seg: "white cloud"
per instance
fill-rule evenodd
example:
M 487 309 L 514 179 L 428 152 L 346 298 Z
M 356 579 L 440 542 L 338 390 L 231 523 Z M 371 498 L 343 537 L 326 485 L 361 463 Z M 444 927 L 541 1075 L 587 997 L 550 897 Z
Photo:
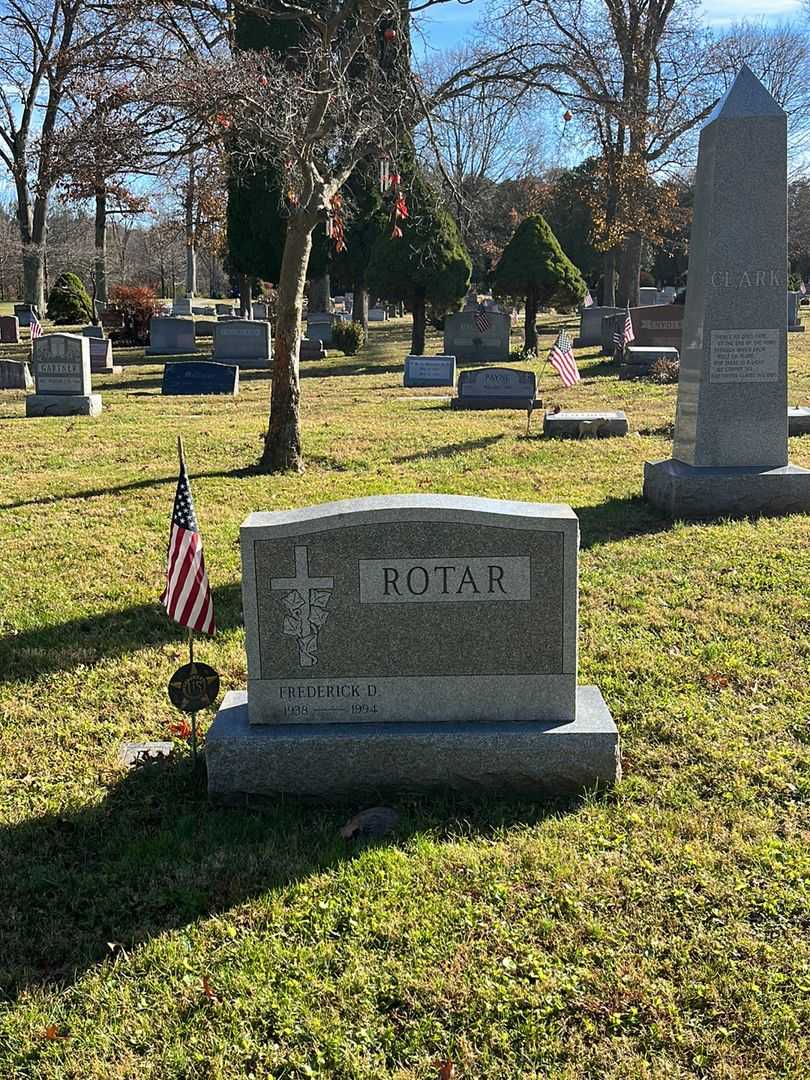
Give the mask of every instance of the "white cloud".
M 745 19 L 756 21 L 763 18 L 776 20 L 794 18 L 801 13 L 801 0 L 703 0 L 702 7 L 705 19 L 711 25 L 720 25 Z

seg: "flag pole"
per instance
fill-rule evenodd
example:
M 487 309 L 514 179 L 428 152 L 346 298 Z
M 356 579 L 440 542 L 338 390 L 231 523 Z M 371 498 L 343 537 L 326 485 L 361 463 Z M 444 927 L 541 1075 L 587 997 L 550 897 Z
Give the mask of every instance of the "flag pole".
M 197 736 L 196 712 L 191 712 L 191 738 L 192 760 L 194 769 L 196 770 L 198 759 Z M 194 634 L 193 629 L 189 627 L 188 632 L 189 664 L 192 667 L 194 663 Z M 185 469 L 185 463 L 184 450 L 182 436 L 178 435 L 177 442 L 178 453 L 181 472 Z

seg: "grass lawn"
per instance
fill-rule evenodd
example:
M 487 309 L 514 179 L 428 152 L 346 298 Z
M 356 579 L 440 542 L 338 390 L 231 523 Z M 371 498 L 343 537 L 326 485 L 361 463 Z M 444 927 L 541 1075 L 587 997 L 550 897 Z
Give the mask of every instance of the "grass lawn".
M 640 499 L 643 460 L 669 457 L 676 388 L 622 382 L 594 349 L 578 354 L 585 383 L 568 391 L 545 372 L 540 396 L 566 407 L 626 409 L 632 435 L 609 441 L 547 442 L 516 412 L 450 412 L 439 391 L 403 391 L 400 374 L 409 336 L 405 320 L 374 326 L 366 353 L 302 364 L 306 472 L 298 477 L 252 475 L 267 415 L 268 375 L 246 370 L 238 399 L 160 397 L 161 364 L 146 364 L 141 350 L 120 350 L 123 376 L 93 379 L 105 402 L 101 418 L 25 419 L 22 393 L 0 392 L 0 1072 L 2 1080 L 321 1078 L 436 1080 L 442 1059 L 453 1060 L 456 1080 L 614 1080 L 807 1078 L 810 1068 L 809 774 L 810 518 L 670 527 Z M 573 504 L 582 525 L 580 682 L 600 685 L 622 734 L 625 780 L 614 793 L 555 804 L 399 797 L 402 825 L 396 838 L 359 852 L 344 845 L 338 828 L 357 809 L 280 804 L 260 813 L 209 808 L 183 743 L 168 763 L 127 772 L 116 763 L 121 739 L 164 738 L 174 715 L 164 688 L 185 655 L 183 636 L 158 607 L 176 472 L 176 434 L 185 442 L 221 631 L 197 653 L 222 673 L 223 690 L 245 686 L 246 670 L 240 615 L 238 525 L 249 512 L 377 493 L 448 492 Z M 790 334 L 790 402 L 810 404 L 810 339 Z M 792 461 L 810 468 L 810 438 L 791 440 Z M 25 345 L 0 350 L 5 357 L 26 355 Z

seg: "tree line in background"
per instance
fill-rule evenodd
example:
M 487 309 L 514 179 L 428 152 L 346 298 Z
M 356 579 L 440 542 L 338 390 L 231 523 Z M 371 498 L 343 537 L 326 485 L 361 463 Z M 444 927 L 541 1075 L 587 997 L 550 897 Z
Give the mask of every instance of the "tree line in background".
M 685 272 L 692 193 L 690 171 L 698 130 L 743 61 L 749 64 L 788 111 L 793 160 L 802 162 L 810 122 L 807 35 L 802 27 L 743 23 L 718 33 L 708 30 L 691 0 L 493 0 L 475 45 L 417 65 L 410 42 L 415 19 L 442 0 L 319 0 L 177 0 L 0 0 L 0 152 L 14 195 L 12 208 L 0 213 L 0 289 L 42 306 L 48 284 L 66 270 L 76 271 L 103 301 L 111 283 L 142 283 L 170 295 L 181 277 L 186 294 L 239 288 L 244 310 L 261 279 L 277 284 L 275 370 L 263 465 L 274 470 L 301 467 L 298 363 L 301 317 L 307 281 L 312 307 L 328 303 L 329 283 L 353 292 L 359 320 L 365 325 L 369 294 L 405 303 L 413 315 L 413 350 L 423 351 L 426 323 L 457 306 L 472 279 L 535 304 L 552 301 L 556 291 L 514 260 L 546 257 L 561 282 L 560 302 L 575 303 L 587 284 L 603 304 L 636 303 L 642 280 L 679 284 Z M 810 184 L 798 175 L 791 186 L 791 257 L 801 273 L 810 259 Z

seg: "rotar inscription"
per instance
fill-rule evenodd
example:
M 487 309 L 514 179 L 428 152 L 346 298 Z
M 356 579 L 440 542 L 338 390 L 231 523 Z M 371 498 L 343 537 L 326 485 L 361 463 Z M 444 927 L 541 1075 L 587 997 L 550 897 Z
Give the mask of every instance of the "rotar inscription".
M 477 601 L 527 601 L 531 599 L 531 561 L 528 557 L 456 558 L 447 557 L 434 559 L 414 558 L 361 560 L 359 564 L 360 604 Z

